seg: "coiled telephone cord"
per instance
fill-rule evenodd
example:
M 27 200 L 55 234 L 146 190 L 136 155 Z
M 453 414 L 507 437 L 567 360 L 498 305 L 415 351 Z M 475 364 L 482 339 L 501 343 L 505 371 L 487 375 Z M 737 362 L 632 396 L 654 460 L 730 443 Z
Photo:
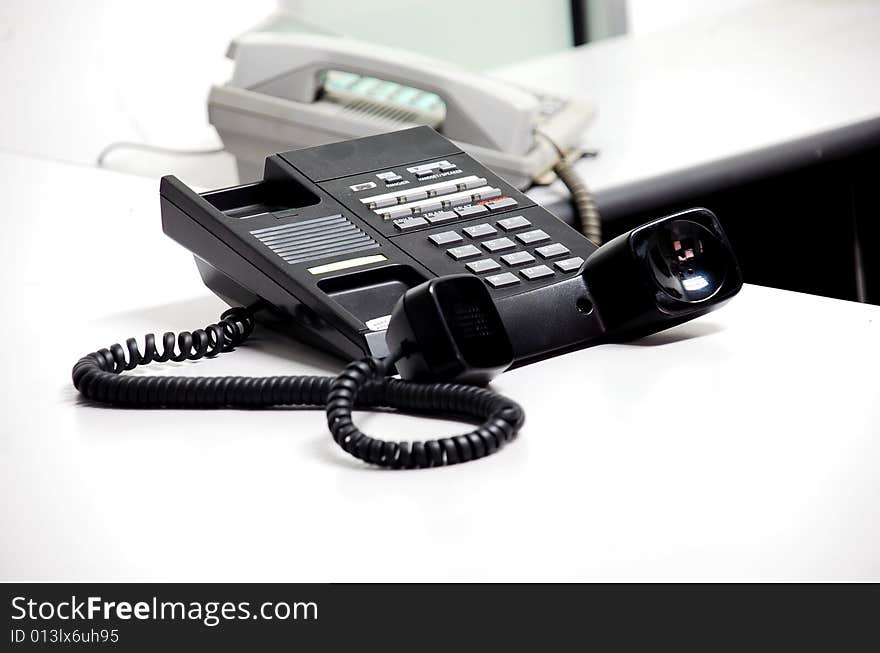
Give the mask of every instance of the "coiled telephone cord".
M 577 226 L 583 235 L 597 245 L 602 245 L 602 224 L 593 194 L 585 182 L 575 169 L 572 163 L 561 157 L 553 169 L 560 181 L 568 188 L 574 205 L 578 223 Z
M 253 408 L 277 406 L 325 408 L 328 426 L 335 442 L 353 457 L 378 466 L 399 469 L 435 467 L 470 461 L 490 455 L 515 438 L 524 421 L 523 409 L 511 400 L 485 388 L 451 383 L 415 383 L 386 376 L 401 355 L 399 351 L 384 359 L 366 358 L 349 363 L 338 376 L 208 377 L 126 376 L 121 373 L 154 362 L 196 360 L 226 352 L 243 343 L 254 330 L 256 306 L 227 309 L 218 322 L 192 332 L 164 333 L 160 352 L 154 334 L 145 335 L 143 355 L 134 337 L 126 340 L 125 348 L 118 343 L 82 357 L 72 369 L 73 384 L 84 397 L 97 402 L 120 406 L 146 408 Z M 390 408 L 405 412 L 465 419 L 481 425 L 462 435 L 422 441 L 391 441 L 374 438 L 360 431 L 352 420 L 353 409 Z
M 593 193 L 575 169 L 573 163 L 562 148 L 548 135 L 540 130 L 536 130 L 534 134 L 545 139 L 550 146 L 555 150 L 558 158 L 552 170 L 569 191 L 574 208 L 576 222 L 576 226 L 583 235 L 597 245 L 602 245 L 602 223 Z

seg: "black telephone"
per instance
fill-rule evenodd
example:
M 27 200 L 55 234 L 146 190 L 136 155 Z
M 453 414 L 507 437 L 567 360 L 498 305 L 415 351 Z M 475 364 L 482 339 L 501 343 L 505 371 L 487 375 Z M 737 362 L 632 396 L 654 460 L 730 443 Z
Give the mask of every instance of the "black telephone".
M 514 437 L 525 419 L 520 406 L 482 386 L 503 370 L 591 344 L 642 336 L 697 317 L 722 304 L 740 290 L 743 278 L 724 232 L 712 212 L 697 208 L 645 224 L 598 247 L 426 126 L 268 156 L 261 182 L 198 194 L 170 175 L 162 179 L 160 190 L 163 231 L 192 252 L 205 284 L 234 308 L 203 330 L 164 335 L 160 352 L 153 334 L 146 336 L 143 355 L 134 339 L 85 356 L 74 367 L 74 385 L 89 399 L 121 405 L 175 407 L 267 406 L 279 404 L 326 407 L 330 432 L 343 449 L 367 462 L 393 468 L 433 467 L 488 456 Z M 232 349 L 248 337 L 257 319 L 280 326 L 293 336 L 351 361 L 338 377 L 196 378 L 119 376 L 121 372 L 145 363 L 202 358 Z M 452 414 L 484 423 L 468 434 L 424 442 L 388 442 L 362 434 L 350 419 L 354 406 Z M 387 378 L 397 370 L 403 379 Z

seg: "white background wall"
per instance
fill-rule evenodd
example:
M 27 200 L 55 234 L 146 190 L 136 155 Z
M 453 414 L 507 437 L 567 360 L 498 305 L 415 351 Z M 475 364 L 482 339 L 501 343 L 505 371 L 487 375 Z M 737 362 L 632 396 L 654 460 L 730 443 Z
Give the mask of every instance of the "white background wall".
M 322 26 L 353 37 L 417 51 L 478 70 L 483 70 L 546 54 L 570 47 L 573 42 L 569 0 L 332 0 L 278 0 L 284 10 Z
M 205 148 L 220 144 L 206 117 L 206 99 L 210 83 L 224 80 L 231 72 L 231 63 L 224 56 L 230 38 L 264 19 L 281 4 L 331 28 L 453 59 L 477 61 L 483 69 L 565 47 L 571 36 L 565 0 L 489 0 L 482 2 L 419 0 L 251 0 L 152 0 L 148 2 L 101 0 L 3 0 L 0 4 L 0 86 L 5 90 L 0 116 L 0 151 L 16 152 L 92 165 L 105 144 L 126 140 L 183 148 Z M 700 15 L 720 13 L 766 0 L 715 0 L 711 3 L 680 0 L 629 0 L 631 28 L 637 33 L 652 32 Z M 117 153 L 109 162 L 117 169 L 139 171 L 145 168 L 176 173 L 194 184 L 219 178 L 234 179 L 233 162 L 228 155 L 182 159 L 140 153 Z M 443 30 L 430 27 L 442 18 Z
M 206 100 L 211 80 L 224 80 L 231 72 L 231 63 L 223 57 L 230 37 L 256 23 L 274 9 L 276 0 L 205 0 L 130 2 L 107 0 L 1 0 L 0 5 L 0 84 L 4 96 L 0 114 L 0 150 L 91 164 L 104 145 L 121 139 L 195 148 L 219 144 L 219 139 L 207 123 Z M 185 162 L 197 169 L 201 162 Z
M 689 19 L 719 15 L 754 5 L 771 3 L 775 0 L 627 0 L 629 33 L 639 35 L 658 31 L 681 23 Z

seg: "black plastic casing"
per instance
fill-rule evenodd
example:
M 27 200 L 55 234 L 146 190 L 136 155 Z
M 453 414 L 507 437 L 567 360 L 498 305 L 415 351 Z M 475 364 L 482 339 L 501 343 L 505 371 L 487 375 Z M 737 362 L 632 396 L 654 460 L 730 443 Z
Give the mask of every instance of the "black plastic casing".
M 518 366 L 604 341 L 635 338 L 705 314 L 737 293 L 743 280 L 718 221 L 707 209 L 692 210 L 649 223 L 599 248 L 427 126 L 410 129 L 269 156 L 261 182 L 199 193 L 173 177 L 163 177 L 160 187 L 163 230 L 193 253 L 205 284 L 231 305 L 253 303 L 258 297 L 266 307 L 256 318 L 345 360 L 389 355 L 389 344 L 410 340 L 428 348 L 397 365 L 407 378 L 438 379 L 482 383 L 510 365 Z M 712 234 L 711 260 L 725 262 L 725 276 L 716 292 L 702 301 L 678 301 L 656 283 L 657 267 L 647 264 L 646 244 L 676 218 L 699 224 Z M 478 213 L 463 212 L 438 223 L 424 221 L 406 230 L 361 201 L 367 195 L 405 191 L 475 176 L 497 191 L 506 203 Z M 479 307 L 483 340 L 463 330 L 467 320 L 453 311 L 453 287 Z M 553 274 L 526 279 L 524 267 L 507 265 L 500 255 L 513 251 L 528 251 Z M 470 261 L 490 257 L 518 280 L 512 284 L 493 284 L 489 273 L 464 274 Z M 460 260 L 430 238 L 452 230 L 481 254 Z M 453 167 L 425 179 L 414 172 L 419 166 L 441 162 Z M 559 243 L 568 253 L 547 260 L 536 250 L 545 243 Z M 511 239 L 513 247 L 497 252 L 486 247 L 487 238 Z M 468 235 L 468 229 L 488 223 L 499 228 L 492 236 Z M 545 238 L 532 244 L 519 240 L 526 230 L 543 230 Z M 429 283 L 427 294 L 419 288 L 426 282 L 465 276 L 471 280 L 462 284 Z M 501 219 L 523 217 L 527 226 L 501 229 Z M 681 271 L 681 261 L 668 247 L 663 254 L 674 270 Z M 583 259 L 580 268 L 558 267 L 567 256 Z M 382 180 L 390 172 L 400 177 L 395 183 Z M 470 208 L 490 201 L 478 196 Z M 427 209 L 421 212 L 431 220 L 437 214 Z M 482 342 L 486 352 L 472 343 Z
M 514 360 L 514 353 L 504 325 L 483 281 L 475 276 L 463 274 L 436 278 L 409 290 L 399 300 L 392 314 L 386 335 L 389 351 L 400 350 L 406 355 L 397 362 L 397 368 L 403 378 L 422 381 L 431 380 L 483 385 L 508 368 Z
M 451 229 L 463 235 L 466 228 L 521 215 L 532 225 L 513 233 L 499 232 L 495 237 L 510 236 L 523 251 L 551 242 L 563 244 L 573 257 L 588 259 L 597 246 L 427 126 L 268 156 L 262 182 L 199 193 L 172 176 L 164 177 L 159 188 L 164 232 L 193 253 L 205 284 L 231 305 L 249 304 L 260 297 L 269 308 L 257 314 L 257 318 L 287 332 L 293 337 L 347 360 L 368 356 L 387 356 L 384 320 L 389 318 L 398 299 L 407 291 L 432 278 L 466 273 L 466 264 L 474 259 L 455 260 L 428 238 Z M 521 281 L 513 286 L 486 287 L 500 315 L 514 351 L 517 366 L 593 342 L 602 332 L 597 314 L 578 311 L 576 301 L 590 298 L 577 269 L 564 272 L 554 268 L 553 276 L 528 281 L 512 268 Z M 516 205 L 403 231 L 397 229 L 393 220 L 384 220 L 359 200 L 365 195 L 403 190 L 468 176 L 484 177 L 487 186 L 500 189 L 501 197 L 513 199 Z M 306 222 L 332 219 L 340 225 L 338 231 L 325 230 L 313 248 L 319 256 L 295 261 L 284 259 L 287 250 L 274 251 L 259 235 L 277 228 L 292 233 Z M 455 164 L 457 170 L 421 181 L 408 168 L 442 160 Z M 521 245 L 515 236 L 529 229 L 545 230 L 551 240 L 532 245 Z M 376 257 L 382 260 L 315 273 L 309 268 L 340 263 L 358 257 Z M 355 251 L 349 248 L 346 234 L 356 228 L 366 248 Z M 405 181 L 388 187 L 377 174 L 396 172 Z M 376 185 L 372 190 L 352 190 L 365 183 Z M 303 248 L 312 248 L 305 236 L 299 239 Z M 481 241 L 468 238 L 464 241 L 482 247 Z M 482 256 L 500 258 L 486 251 Z
M 606 340 L 623 340 L 641 337 L 697 317 L 717 308 L 740 291 L 743 281 L 742 274 L 723 229 L 713 213 L 705 208 L 695 208 L 647 223 L 604 244 L 585 262 L 582 274 L 602 321 Z M 685 301 L 674 297 L 658 283 L 650 267 L 648 247 L 651 239 L 659 229 L 675 221 L 694 223 L 706 229 L 716 240 L 716 260 L 720 260 L 725 272 L 716 289 L 711 295 L 698 301 Z

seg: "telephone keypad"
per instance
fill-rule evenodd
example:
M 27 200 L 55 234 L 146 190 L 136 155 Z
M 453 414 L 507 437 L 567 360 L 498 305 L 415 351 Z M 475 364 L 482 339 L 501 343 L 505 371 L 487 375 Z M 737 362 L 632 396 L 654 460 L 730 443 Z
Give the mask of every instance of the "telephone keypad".
M 483 259 L 466 264 L 466 268 L 472 273 L 477 274 L 494 271 L 501 268 L 500 264 L 496 261 L 492 259 Z
M 494 288 L 500 288 L 520 283 L 520 279 L 510 272 L 502 273 L 485 277 L 485 281 Z
M 536 248 L 535 252 L 541 257 L 546 259 L 569 254 L 570 250 L 560 243 L 554 243 L 552 244 Z
M 544 231 L 540 229 L 533 230 L 516 235 L 517 240 L 526 245 L 542 242 L 546 240 L 550 240 L 550 236 Z
M 481 253 L 479 249 L 473 245 L 466 245 L 453 248 L 447 250 L 447 254 L 456 260 L 460 260 L 480 255 Z
M 464 228 L 463 230 L 465 234 L 472 238 L 477 238 L 496 234 L 497 230 L 491 225 L 487 223 L 486 223 Z
M 481 244 L 486 250 L 493 253 L 510 249 L 515 248 L 515 243 L 508 238 L 504 237 L 485 241 Z
M 523 251 L 513 253 L 501 256 L 501 260 L 507 265 L 512 267 L 534 262 L 536 259 L 529 252 Z
M 454 231 L 446 231 L 430 236 L 429 240 L 433 243 L 438 246 L 446 245 L 454 243 L 461 242 L 463 239 L 461 235 Z
M 571 258 L 556 262 L 555 265 L 560 271 L 565 272 L 569 272 L 574 271 L 580 268 L 584 261 L 580 256 Z
M 554 274 L 553 270 L 544 264 L 523 269 L 519 272 L 528 280 L 535 280 L 555 275 Z
M 537 229 L 532 221 L 522 214 L 490 221 L 472 221 L 458 227 L 424 235 L 426 241 L 456 261 L 462 261 L 462 271 L 481 276 L 491 288 L 500 290 L 513 289 L 518 285 L 550 281 L 558 275 L 577 271 L 583 262 L 581 257 L 573 256 L 569 246 L 556 240 L 555 229 Z M 457 219 L 458 215 L 450 211 L 452 215 L 448 217 L 438 213 L 425 217 L 432 224 L 440 224 L 445 219 Z M 471 239 L 471 243 L 463 244 L 466 239 Z M 542 259 L 548 263 L 539 264 Z M 511 235 L 502 236 L 505 232 Z
M 419 263 L 435 274 L 468 273 L 482 278 L 494 296 L 505 297 L 553 283 L 576 273 L 591 249 L 577 234 L 511 188 L 501 179 L 463 156 L 459 159 L 439 158 L 397 167 L 391 172 L 403 178 L 403 184 L 348 195 L 347 205 Z M 339 185 L 347 192 L 352 183 L 376 178 L 376 171 L 367 176 L 334 180 L 327 184 L 332 191 Z M 412 220 L 426 220 L 416 227 Z
M 515 217 L 506 218 L 498 221 L 498 225 L 505 231 L 511 231 L 530 226 L 532 223 L 523 216 L 513 216 Z

